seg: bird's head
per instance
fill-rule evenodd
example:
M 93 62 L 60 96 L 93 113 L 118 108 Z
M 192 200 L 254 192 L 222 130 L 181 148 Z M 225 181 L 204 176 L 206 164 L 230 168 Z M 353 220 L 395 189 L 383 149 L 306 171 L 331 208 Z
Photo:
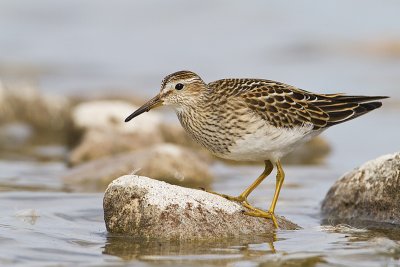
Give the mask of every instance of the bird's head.
M 179 71 L 166 76 L 163 80 L 161 84 L 161 88 L 159 94 L 154 97 L 147 102 L 125 119 L 125 123 L 129 121 L 135 117 L 143 113 L 160 106 L 172 106 L 178 109 L 194 105 L 199 98 L 202 94 L 207 88 L 206 84 L 202 80 L 198 75 L 192 72 L 188 71 Z

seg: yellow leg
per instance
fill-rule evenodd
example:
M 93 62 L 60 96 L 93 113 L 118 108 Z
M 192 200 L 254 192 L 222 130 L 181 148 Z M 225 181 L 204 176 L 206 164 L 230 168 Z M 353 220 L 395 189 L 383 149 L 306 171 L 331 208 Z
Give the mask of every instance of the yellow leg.
M 273 164 L 268 160 L 269 161 L 265 161 L 265 168 L 262 174 L 247 188 L 238 196 L 237 197 L 233 197 L 228 195 L 216 193 L 211 191 L 206 191 L 223 197 L 229 200 L 240 202 L 243 202 L 245 207 L 252 208 L 252 206 L 248 203 L 247 198 L 254 189 L 272 172 L 273 168 Z
M 245 205 L 244 206 L 250 209 L 252 211 L 244 213 L 251 216 L 268 218 L 272 219 L 273 222 L 275 227 L 278 228 L 278 224 L 274 213 L 275 209 L 279 196 L 280 191 L 284 181 L 285 175 L 281 164 L 279 160 L 276 163 L 277 170 L 276 181 L 276 187 L 273 199 L 270 207 L 268 211 L 264 211 L 259 209 L 253 208 L 251 206 L 249 207 Z
M 278 200 L 281 188 L 283 184 L 285 178 L 285 174 L 284 172 L 281 164 L 279 160 L 276 164 L 277 168 L 276 185 L 276 189 L 274 195 L 269 211 L 270 212 L 273 214 L 275 210 L 276 205 Z

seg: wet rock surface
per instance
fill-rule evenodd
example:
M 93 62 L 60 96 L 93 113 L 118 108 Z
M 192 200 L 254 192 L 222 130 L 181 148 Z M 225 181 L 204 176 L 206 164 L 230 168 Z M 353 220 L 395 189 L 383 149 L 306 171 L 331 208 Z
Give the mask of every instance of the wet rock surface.
M 117 233 L 140 238 L 173 239 L 185 240 L 206 239 L 220 239 L 234 236 L 272 234 L 275 230 L 272 221 L 266 219 L 251 217 L 243 214 L 243 207 L 236 203 L 206 192 L 172 185 L 145 177 L 133 175 L 127 175 L 114 180 L 108 187 L 105 193 L 103 203 L 105 223 L 108 231 L 112 233 Z M 297 225 L 279 216 L 278 221 L 281 229 L 298 229 Z
M 381 223 L 400 224 L 400 152 L 394 154 L 386 155 L 370 161 L 346 174 L 331 187 L 322 204 L 322 212 L 325 218 L 329 221 L 344 221 L 347 223 L 357 223 L 363 221 L 368 221 Z
M 198 187 L 208 187 L 213 179 L 210 169 L 209 162 L 203 155 L 189 149 L 172 144 L 160 144 L 132 152 L 117 154 L 119 155 L 105 157 L 82 164 L 73 168 L 63 177 L 66 186 L 75 190 L 103 191 L 110 182 L 116 177 L 129 173 L 133 173 L 148 176 L 171 183 L 187 186 Z

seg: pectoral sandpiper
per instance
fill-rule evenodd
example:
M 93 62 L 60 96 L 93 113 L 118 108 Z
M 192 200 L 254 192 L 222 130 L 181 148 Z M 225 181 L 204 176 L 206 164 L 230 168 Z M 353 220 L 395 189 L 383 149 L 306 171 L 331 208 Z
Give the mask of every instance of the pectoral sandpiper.
M 161 105 L 171 106 L 175 111 L 183 127 L 192 138 L 214 154 L 222 158 L 240 161 L 265 161 L 265 168 L 262 174 L 245 190 L 237 197 L 219 194 L 227 199 L 237 201 L 249 209 L 248 215 L 273 219 L 274 227 L 278 227 L 274 212 L 285 175 L 280 162 L 281 158 L 301 144 L 309 140 L 331 126 L 353 119 L 377 108 L 381 107 L 382 103 L 375 100 L 388 98 L 384 96 L 353 96 L 341 94 L 316 94 L 279 82 L 261 79 L 223 79 L 206 84 L 197 74 L 189 71 L 179 71 L 165 77 L 162 82 L 160 93 L 126 118 L 126 122 L 139 115 Z M 273 171 L 274 163 L 277 167 L 276 186 L 272 202 L 268 211 L 261 210 L 250 205 L 247 200 L 248 195 Z

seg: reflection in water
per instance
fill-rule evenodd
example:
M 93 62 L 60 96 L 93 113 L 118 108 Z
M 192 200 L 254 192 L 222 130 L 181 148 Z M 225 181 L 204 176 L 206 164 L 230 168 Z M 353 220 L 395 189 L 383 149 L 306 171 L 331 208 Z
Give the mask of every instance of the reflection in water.
M 352 221 L 352 226 L 346 224 L 328 225 L 321 226 L 321 230 L 330 233 L 335 233 L 344 235 L 345 239 L 344 243 L 348 249 L 357 249 L 357 254 L 354 252 L 353 260 L 365 251 L 369 251 L 369 261 L 372 262 L 378 258 L 382 257 L 386 258 L 386 261 L 393 264 L 386 263 L 388 267 L 393 265 L 397 266 L 400 265 L 400 231 L 398 226 L 387 224 L 379 224 L 375 222 L 359 222 Z M 365 256 L 363 260 L 367 259 Z
M 107 241 L 103 253 L 119 257 L 125 261 L 132 260 L 165 262 L 163 261 L 183 261 L 200 262 L 209 261 L 209 262 L 225 264 L 229 262 L 236 261 L 240 258 L 242 260 L 250 260 L 265 255 L 277 253 L 273 244 L 278 240 L 275 233 L 271 236 L 264 235 L 262 236 L 248 236 L 226 240 L 202 241 L 195 241 L 189 242 L 173 240 L 167 241 L 146 240 L 111 234 L 107 235 Z
M 355 233 L 361 233 L 366 232 L 369 230 L 373 231 L 376 233 L 385 233 L 389 235 L 391 239 L 400 240 L 399 225 L 385 222 L 381 222 L 362 220 L 357 220 L 356 218 L 348 219 L 334 219 L 328 218 L 330 219 L 325 219 L 321 220 L 322 229 L 329 232 L 344 233 L 348 232 Z
M 131 263 L 140 262 L 154 263 L 164 265 L 192 264 L 209 264 L 225 266 L 228 264 L 241 263 L 258 263 L 259 266 L 315 266 L 322 263 L 328 263 L 324 250 L 320 252 L 315 251 L 293 252 L 282 250 L 276 250 L 274 243 L 283 240 L 275 234 L 272 236 L 251 236 L 221 241 L 203 241 L 189 242 L 169 241 L 165 242 L 146 240 L 141 240 L 108 234 L 107 239 L 103 254 L 116 256 Z M 297 246 L 301 248 L 301 242 L 309 242 L 303 239 Z
M 350 241 L 355 242 L 367 241 L 378 238 L 386 238 L 396 242 L 400 242 L 400 233 L 399 226 L 392 224 L 362 221 L 357 221 L 352 220 L 350 224 L 337 224 L 325 225 L 321 226 L 321 230 L 325 231 L 329 233 L 337 233 L 346 234 Z

